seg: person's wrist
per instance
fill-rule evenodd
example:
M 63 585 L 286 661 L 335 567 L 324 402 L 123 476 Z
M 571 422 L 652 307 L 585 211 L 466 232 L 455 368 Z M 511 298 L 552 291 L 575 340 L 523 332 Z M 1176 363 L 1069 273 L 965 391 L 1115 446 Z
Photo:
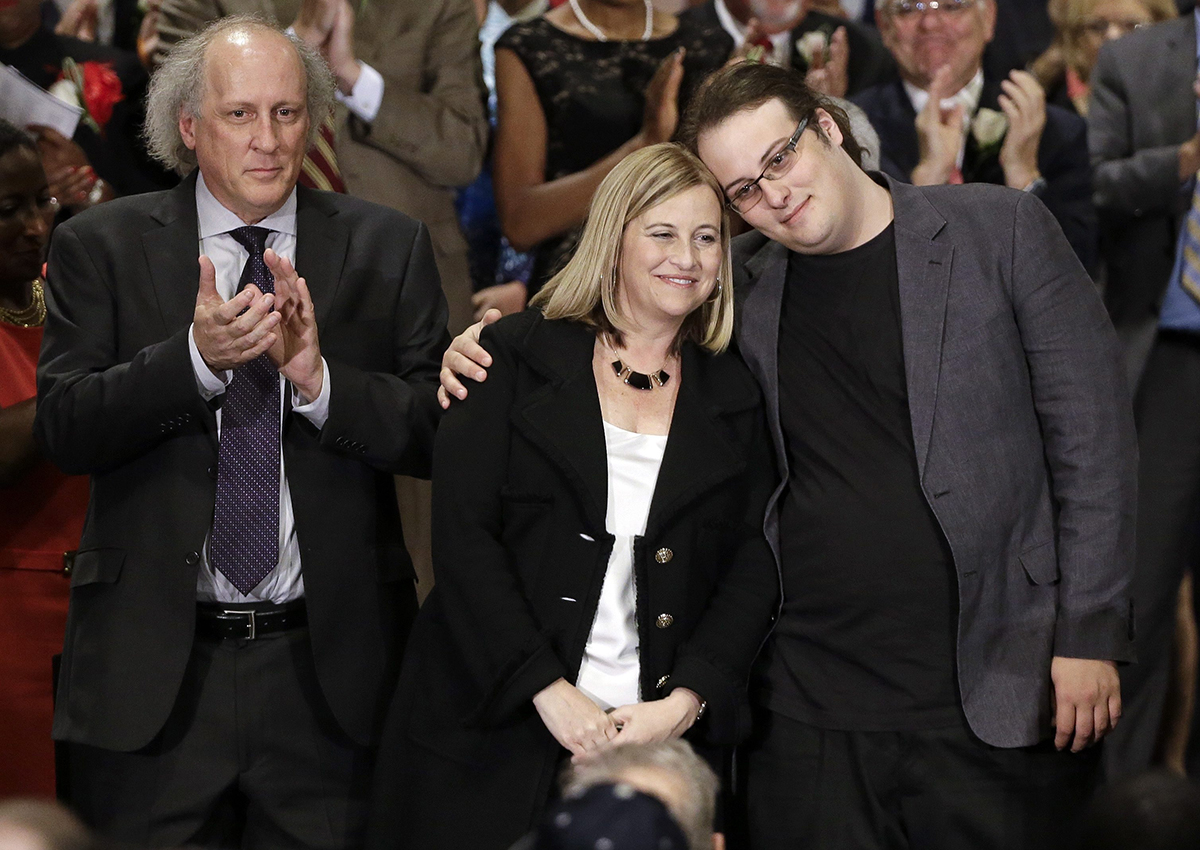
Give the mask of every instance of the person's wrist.
M 350 96 L 362 73 L 361 65 L 355 57 L 351 56 L 339 64 L 339 67 L 335 73 L 338 88 L 342 95 Z
M 913 184 L 918 186 L 941 185 L 948 183 L 952 169 L 943 165 L 930 160 L 921 160 L 913 170 L 911 177 Z
M 1010 188 L 1026 191 L 1041 175 L 1035 164 L 1021 163 L 1012 166 L 1004 167 L 1006 185 Z

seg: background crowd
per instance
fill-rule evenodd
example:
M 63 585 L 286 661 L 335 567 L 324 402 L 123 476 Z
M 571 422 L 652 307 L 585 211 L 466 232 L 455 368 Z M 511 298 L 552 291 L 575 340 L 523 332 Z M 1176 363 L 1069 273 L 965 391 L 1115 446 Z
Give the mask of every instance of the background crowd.
M 12 0 L 0 3 L 0 63 L 83 107 L 86 117 L 70 140 L 48 127 L 0 128 L 0 797 L 53 797 L 57 788 L 52 728 L 56 653 L 61 652 L 70 587 L 92 581 L 103 566 L 74 557 L 88 505 L 88 477 L 66 474 L 44 458 L 34 438 L 35 377 L 45 315 L 42 262 L 55 227 L 115 198 L 172 188 L 181 180 L 154 157 L 142 132 L 149 80 L 174 45 L 221 17 L 254 12 L 280 24 L 320 54 L 333 74 L 338 107 L 319 129 L 299 177 L 300 185 L 333 191 L 391 208 L 423 223 L 448 310 L 447 329 L 456 334 L 493 307 L 506 315 L 524 310 L 579 246 L 590 202 L 601 183 L 629 155 L 676 137 L 682 115 L 709 74 L 738 59 L 775 64 L 803 76 L 813 90 L 838 99 L 864 130 L 867 159 L 896 181 L 918 185 L 990 183 L 1033 194 L 1044 202 L 1104 299 L 1123 349 L 1138 433 L 1138 546 L 1134 586 L 1137 664 L 1121 665 L 1123 719 L 1104 744 L 1104 772 L 1118 794 L 1179 794 L 1178 808 L 1194 811 L 1197 801 L 1162 777 L 1132 790 L 1122 783 L 1158 766 L 1178 776 L 1200 775 L 1200 712 L 1195 711 L 1198 651 L 1193 570 L 1200 552 L 1200 311 L 1200 145 L 1197 14 L 1187 0 L 651 0 L 142 0 Z M 405 534 L 369 527 L 381 546 L 406 546 L 422 600 L 433 585 L 429 482 L 400 474 L 384 500 L 396 499 Z M 625 780 L 610 777 L 575 787 L 567 807 L 583 805 L 591 785 Z M 370 350 L 371 316 L 355 316 L 352 329 Z M 380 463 L 383 472 L 424 473 L 420 463 Z M 575 846 L 541 835 L 544 846 Z M 430 353 L 445 340 L 424 339 Z M 660 818 L 653 805 L 638 817 Z

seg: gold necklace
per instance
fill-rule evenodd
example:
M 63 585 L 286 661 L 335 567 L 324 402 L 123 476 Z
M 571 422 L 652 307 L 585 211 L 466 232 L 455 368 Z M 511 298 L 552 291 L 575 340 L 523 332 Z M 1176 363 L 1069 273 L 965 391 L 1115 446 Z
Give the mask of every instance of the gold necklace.
M 40 279 L 33 279 L 32 284 L 32 296 L 29 306 L 16 310 L 0 306 L 0 322 L 15 325 L 19 327 L 37 327 L 43 325 L 46 317 L 46 308 L 43 285 Z

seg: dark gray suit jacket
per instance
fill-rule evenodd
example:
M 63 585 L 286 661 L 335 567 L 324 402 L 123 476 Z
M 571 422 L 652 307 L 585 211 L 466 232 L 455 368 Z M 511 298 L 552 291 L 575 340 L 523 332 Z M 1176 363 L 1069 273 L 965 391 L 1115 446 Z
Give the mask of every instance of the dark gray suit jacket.
M 1132 386 L 1142 372 L 1157 330 L 1158 317 L 1174 260 L 1177 235 L 1190 204 L 1193 182 L 1181 182 L 1178 175 L 1178 147 L 1197 132 L 1197 109 L 1193 85 L 1196 75 L 1196 31 L 1194 15 L 1189 15 L 1137 31 L 1103 46 L 1093 73 L 1088 116 L 1089 148 L 1094 169 L 1093 186 L 1102 226 L 1101 250 L 1107 266 L 1106 302 L 1118 334 L 1126 348 L 1127 367 Z
M 1117 341 L 1095 289 L 1047 208 L 1032 195 L 995 186 L 915 187 L 886 179 L 894 203 L 903 349 L 915 449 L 922 489 L 950 545 L 959 584 L 958 678 L 964 711 L 973 730 L 985 743 L 1007 747 L 1032 745 L 1050 733 L 1050 663 L 1053 655 L 1131 661 L 1132 610 L 1127 591 L 1133 567 L 1137 452 L 1130 404 L 1119 364 Z M 778 503 L 789 473 L 780 418 L 778 367 L 779 322 L 789 251 L 755 232 L 735 241 L 734 265 L 739 299 L 737 339 L 741 353 L 764 387 L 768 417 L 784 481 L 767 508 L 766 535 L 778 555 Z
M 187 342 L 198 286 L 198 234 L 194 177 L 172 191 L 118 199 L 72 219 L 55 231 L 50 250 L 45 337 L 39 365 L 36 435 L 49 458 L 69 473 L 91 475 L 91 498 L 74 570 L 54 729 L 55 737 L 120 751 L 139 749 L 155 738 L 175 701 L 193 642 L 198 562 L 214 514 L 217 437 L 215 412 L 198 393 Z M 416 606 L 411 567 L 401 532 L 391 474 L 428 475 L 434 434 L 440 410 L 434 397 L 447 316 L 427 231 L 418 221 L 351 197 L 299 189 L 296 266 L 309 283 L 331 388 L 328 419 L 320 432 L 304 417 L 285 411 L 282 444 L 300 548 L 314 660 L 325 698 L 346 734 L 364 744 L 376 734 Z

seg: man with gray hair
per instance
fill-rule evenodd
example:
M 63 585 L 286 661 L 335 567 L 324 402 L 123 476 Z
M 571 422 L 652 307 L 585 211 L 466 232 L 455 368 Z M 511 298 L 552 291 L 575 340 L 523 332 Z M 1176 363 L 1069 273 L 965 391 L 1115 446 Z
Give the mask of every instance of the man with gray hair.
M 334 98 L 331 75 L 315 50 L 256 18 L 220 20 L 174 50 L 152 81 L 146 132 L 158 157 L 189 176 L 173 191 L 119 200 L 72 219 L 57 231 L 51 248 L 36 432 L 49 457 L 65 470 L 92 476 L 91 501 L 80 548 L 71 567 L 72 590 L 54 733 L 70 747 L 70 800 L 88 824 L 107 837 L 138 845 L 346 848 L 359 845 L 376 731 L 416 603 L 390 475 L 426 475 L 438 412 L 434 392 L 447 315 L 426 227 L 400 213 L 349 197 L 296 187 L 302 160 Z
M 683 739 L 674 739 L 661 743 L 613 747 L 572 765 L 563 777 L 563 796 L 569 797 L 582 795 L 586 790 L 597 785 L 622 783 L 659 799 L 678 823 L 688 840 L 688 850 L 724 850 L 724 835 L 714 832 L 718 779 L 708 764 Z

